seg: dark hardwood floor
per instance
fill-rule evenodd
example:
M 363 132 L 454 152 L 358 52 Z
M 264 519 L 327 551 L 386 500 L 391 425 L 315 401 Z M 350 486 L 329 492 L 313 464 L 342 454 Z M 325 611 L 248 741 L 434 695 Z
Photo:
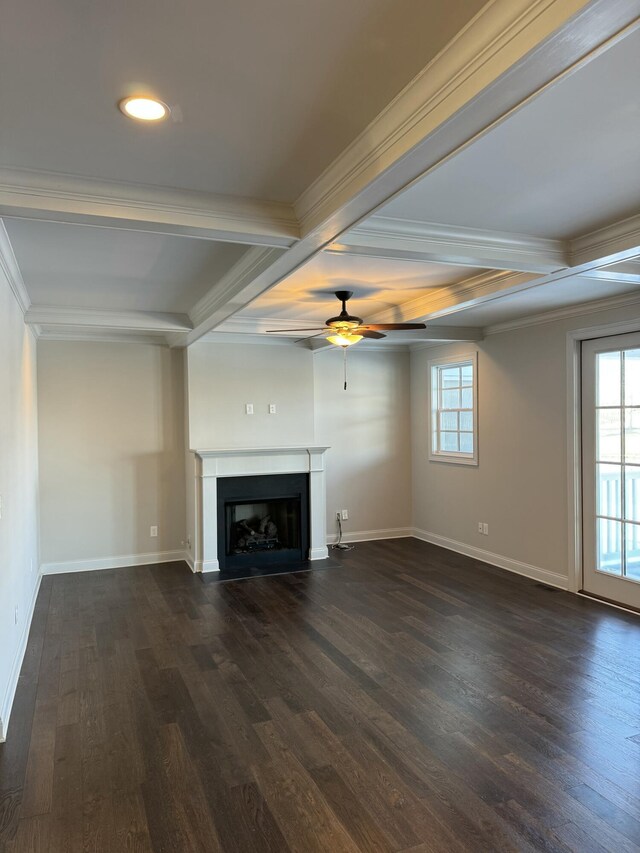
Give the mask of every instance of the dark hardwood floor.
M 341 558 L 344 568 L 218 584 L 193 575 L 181 564 L 47 577 L 43 581 L 6 744 L 0 746 L 0 848 L 10 853 L 214 852 L 463 851 L 640 851 L 640 618 L 538 584 L 412 539 L 362 544 Z

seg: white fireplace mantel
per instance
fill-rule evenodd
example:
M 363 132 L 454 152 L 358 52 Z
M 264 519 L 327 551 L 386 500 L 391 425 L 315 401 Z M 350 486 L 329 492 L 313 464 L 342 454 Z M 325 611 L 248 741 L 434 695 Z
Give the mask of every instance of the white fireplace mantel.
M 217 523 L 217 478 L 228 477 L 296 473 L 309 473 L 309 524 L 310 544 L 308 556 L 310 560 L 325 559 L 328 555 L 326 540 L 326 501 L 325 456 L 328 446 L 286 446 L 282 447 L 205 449 L 192 450 L 196 457 L 196 477 L 198 481 L 196 508 L 197 532 L 195 546 L 195 570 L 203 572 L 219 571 Z

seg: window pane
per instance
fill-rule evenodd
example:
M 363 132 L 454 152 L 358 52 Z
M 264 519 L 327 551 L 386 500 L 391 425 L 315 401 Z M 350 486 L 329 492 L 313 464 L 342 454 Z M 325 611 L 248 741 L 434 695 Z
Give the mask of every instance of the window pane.
M 460 412 L 460 430 L 468 431 L 473 432 L 473 412 Z
M 459 429 L 458 424 L 458 412 L 440 412 L 440 429 L 443 431 L 456 431 Z
M 460 390 L 444 390 L 442 393 L 442 409 L 456 409 L 460 408 Z
M 464 433 L 460 433 L 460 451 L 463 452 L 473 454 L 473 433 L 466 433 L 462 432 Z
M 621 432 L 620 409 L 602 409 L 597 411 L 597 449 L 596 454 L 599 461 L 622 462 L 622 447 Z
M 622 522 L 598 518 L 597 523 L 597 570 L 618 575 L 622 575 Z
M 625 461 L 628 463 L 640 464 L 640 408 L 625 409 Z
M 445 451 L 459 451 L 458 434 L 457 432 L 442 432 L 441 435 L 441 440 L 442 444 L 441 449 Z
M 625 405 L 630 406 L 640 406 L 640 349 L 624 351 L 624 383 Z
M 464 408 L 469 409 L 473 408 L 473 388 L 463 388 L 461 394 L 461 407 Z
M 640 525 L 626 523 L 625 528 L 626 561 L 625 572 L 626 576 L 635 580 L 640 581 Z
M 462 386 L 468 386 L 472 385 L 473 381 L 473 364 L 466 364 L 461 367 L 462 375 Z
M 457 367 L 453 368 L 448 368 L 441 369 L 441 377 L 442 387 L 445 388 L 460 387 L 460 368 Z
M 625 517 L 627 520 L 640 522 L 640 467 L 630 466 L 625 468 Z
M 597 496 L 597 514 L 622 519 L 622 465 L 598 464 L 596 468 L 597 478 L 596 486 Z
M 621 369 L 620 352 L 598 353 L 597 358 L 597 406 L 620 406 Z

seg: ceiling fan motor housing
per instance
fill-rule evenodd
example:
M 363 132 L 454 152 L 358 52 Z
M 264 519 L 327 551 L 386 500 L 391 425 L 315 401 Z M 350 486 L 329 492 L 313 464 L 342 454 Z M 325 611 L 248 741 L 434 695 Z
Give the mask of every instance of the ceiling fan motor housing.
M 339 315 L 331 318 L 326 321 L 326 325 L 330 327 L 355 328 L 363 324 L 363 320 L 356 316 L 349 314 L 346 309 L 346 302 L 353 296 L 353 292 L 349 291 L 336 291 L 335 295 L 342 303 L 342 309 Z

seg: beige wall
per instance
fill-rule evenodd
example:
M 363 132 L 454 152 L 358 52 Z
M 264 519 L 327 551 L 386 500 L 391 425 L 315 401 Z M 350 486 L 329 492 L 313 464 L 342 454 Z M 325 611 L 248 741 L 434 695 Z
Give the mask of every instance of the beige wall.
M 335 349 L 318 352 L 314 357 L 316 443 L 330 445 L 327 458 L 327 529 L 331 535 L 336 531 L 335 511 L 346 508 L 350 519 L 342 524 L 346 535 L 381 530 L 395 530 L 411 526 L 411 455 L 409 377 L 409 352 L 358 349 L 354 347 L 348 352 L 348 390 L 343 391 L 343 353 Z
M 188 348 L 189 444 L 192 449 L 294 445 L 313 444 L 314 425 L 313 420 L 313 355 L 309 350 L 277 345 L 223 344 L 202 342 Z M 245 415 L 245 403 L 254 403 L 254 415 Z M 268 414 L 268 403 L 276 403 L 277 415 Z
M 567 439 L 567 331 L 629 320 L 629 309 L 591 314 L 488 336 L 478 347 L 479 467 L 428 461 L 428 359 L 471 350 L 471 345 L 447 345 L 413 352 L 411 358 L 413 483 L 413 524 L 420 530 L 558 575 L 560 580 L 568 575 L 569 526 Z M 478 521 L 489 523 L 489 537 L 477 533 Z
M 2 516 L 0 520 L 0 740 L 4 737 L 27 637 L 28 628 L 38 580 L 38 477 L 36 379 L 36 343 L 31 333 L 24 325 L 22 313 L 4 277 L 0 272 L 0 494 L 2 498 Z
M 183 352 L 155 346 L 113 343 L 40 341 L 39 345 L 38 388 L 40 413 L 41 529 L 42 562 L 46 564 L 98 560 L 181 550 L 186 530 L 184 472 Z M 150 525 L 158 525 L 158 538 L 150 538 Z

